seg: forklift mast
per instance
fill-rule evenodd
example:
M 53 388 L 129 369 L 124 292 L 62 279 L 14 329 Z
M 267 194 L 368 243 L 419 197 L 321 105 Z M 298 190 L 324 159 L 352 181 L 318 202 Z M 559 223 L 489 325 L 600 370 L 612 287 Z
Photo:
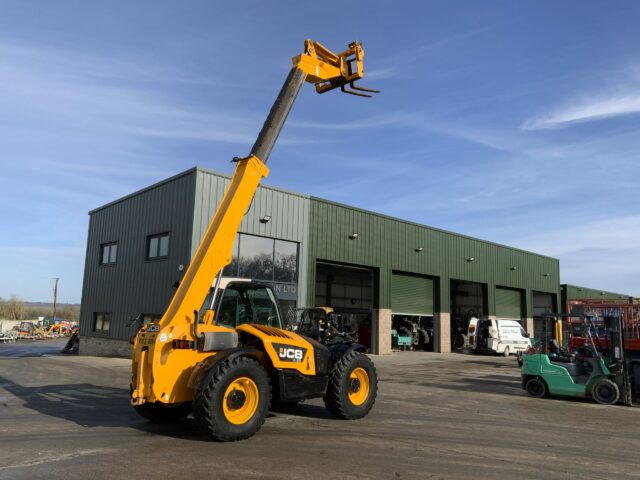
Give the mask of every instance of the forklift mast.
M 636 403 L 637 389 L 640 378 L 636 379 L 634 374 L 639 370 L 637 363 L 628 357 L 625 348 L 624 330 L 621 316 L 603 316 L 605 328 L 608 333 L 610 344 L 610 369 L 615 376 L 615 381 L 620 391 L 620 401 L 625 404 L 632 405 Z

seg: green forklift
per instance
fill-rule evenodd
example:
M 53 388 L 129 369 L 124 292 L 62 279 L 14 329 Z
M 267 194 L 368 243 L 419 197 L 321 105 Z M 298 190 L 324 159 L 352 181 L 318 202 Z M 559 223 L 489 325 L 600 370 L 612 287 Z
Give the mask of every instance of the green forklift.
M 591 398 L 601 404 L 612 405 L 616 404 L 635 405 L 640 397 L 640 360 L 628 357 L 624 347 L 624 335 L 621 316 L 605 316 L 600 323 L 595 315 L 584 315 L 579 318 L 584 324 L 584 330 L 587 334 L 585 343 L 572 352 L 562 347 L 563 325 L 567 326 L 570 315 L 548 314 L 543 318 L 543 336 L 538 348 L 523 355 L 522 376 L 522 386 L 532 397 L 558 396 L 580 398 Z M 602 355 L 601 341 L 597 326 L 606 337 L 611 347 L 606 357 Z

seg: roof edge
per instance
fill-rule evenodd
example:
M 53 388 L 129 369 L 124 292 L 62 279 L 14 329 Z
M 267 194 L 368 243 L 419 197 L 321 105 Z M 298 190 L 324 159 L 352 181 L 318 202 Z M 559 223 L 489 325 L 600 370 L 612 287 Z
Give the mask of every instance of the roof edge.
M 360 208 L 329 200 L 265 184 L 261 184 L 259 188 L 263 188 L 296 196 L 303 198 L 357 211 L 385 219 L 460 237 L 517 252 L 529 254 L 559 262 L 559 259 L 546 255 L 494 242 L 423 224 Z M 231 179 L 231 176 L 217 171 L 198 166 L 195 166 L 187 170 L 144 188 L 89 211 L 89 215 L 147 192 L 195 172 L 199 172 L 224 178 Z
M 573 284 L 569 284 L 565 283 L 560 285 L 561 289 L 568 288 L 572 288 L 586 290 L 603 293 L 606 295 L 623 296 L 629 298 L 634 298 L 633 295 L 617 292 L 608 291 L 594 288 L 590 287 L 581 286 Z
M 508 249 L 516 252 L 529 254 L 559 262 L 558 258 L 553 257 L 522 249 L 494 242 L 467 235 L 419 223 L 364 209 L 317 197 L 312 196 L 311 200 L 325 203 L 344 208 L 346 208 L 382 218 L 398 222 L 417 227 L 424 228 L 438 232 L 456 236 L 498 247 Z
M 192 168 L 160 181 L 149 186 L 136 191 L 130 194 L 126 195 L 94 209 L 89 211 L 88 214 L 91 215 L 99 211 L 137 196 L 159 187 L 195 172 L 198 170 L 198 167 L 192 167 Z
M 310 195 L 301 193 L 270 185 L 261 183 L 259 186 L 266 189 L 284 193 L 297 196 L 302 198 L 309 199 L 313 198 Z M 198 166 L 193 168 L 200 172 L 221 177 L 228 179 L 232 179 L 232 176 L 213 170 Z

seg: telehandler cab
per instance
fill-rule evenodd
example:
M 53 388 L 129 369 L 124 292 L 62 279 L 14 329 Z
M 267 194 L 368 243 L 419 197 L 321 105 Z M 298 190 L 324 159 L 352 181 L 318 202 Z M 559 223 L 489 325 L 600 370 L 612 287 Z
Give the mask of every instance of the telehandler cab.
M 375 368 L 362 345 L 346 341 L 325 346 L 310 338 L 284 330 L 275 295 L 269 286 L 254 282 L 222 279 L 223 268 L 231 262 L 234 239 L 242 219 L 249 207 L 260 180 L 268 174 L 266 162 L 298 93 L 305 81 L 314 84 L 318 93 L 340 88 L 343 92 L 366 97 L 378 91 L 355 86 L 354 82 L 363 77 L 363 50 L 360 43 L 353 41 L 343 53 L 335 54 L 318 43 L 307 39 L 303 53 L 293 58 L 293 66 L 248 157 L 234 159 L 236 169 L 230 184 L 167 310 L 159 322 L 142 325 L 133 342 L 131 402 L 138 413 L 149 420 L 158 422 L 178 420 L 193 412 L 196 422 L 210 436 L 223 442 L 248 438 L 257 432 L 264 422 L 272 400 L 285 403 L 320 397 L 332 414 L 343 419 L 357 419 L 369 414 L 377 396 L 377 377 Z

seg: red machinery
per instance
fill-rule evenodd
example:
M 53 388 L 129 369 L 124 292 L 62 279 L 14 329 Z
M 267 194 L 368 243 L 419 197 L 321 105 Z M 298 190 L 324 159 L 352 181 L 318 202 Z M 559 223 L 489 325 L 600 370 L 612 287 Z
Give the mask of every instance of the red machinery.
M 602 349 L 607 352 L 610 348 L 605 332 L 599 330 L 604 329 L 603 317 L 611 316 L 621 316 L 624 330 L 625 345 L 625 349 L 630 352 L 640 352 L 640 303 L 624 303 L 602 300 L 570 300 L 567 306 L 568 313 L 574 314 L 579 312 L 580 314 L 598 316 L 595 325 L 599 335 Z M 569 346 L 572 351 L 587 341 L 587 336 L 582 323 L 575 322 L 571 321 L 569 332 Z

